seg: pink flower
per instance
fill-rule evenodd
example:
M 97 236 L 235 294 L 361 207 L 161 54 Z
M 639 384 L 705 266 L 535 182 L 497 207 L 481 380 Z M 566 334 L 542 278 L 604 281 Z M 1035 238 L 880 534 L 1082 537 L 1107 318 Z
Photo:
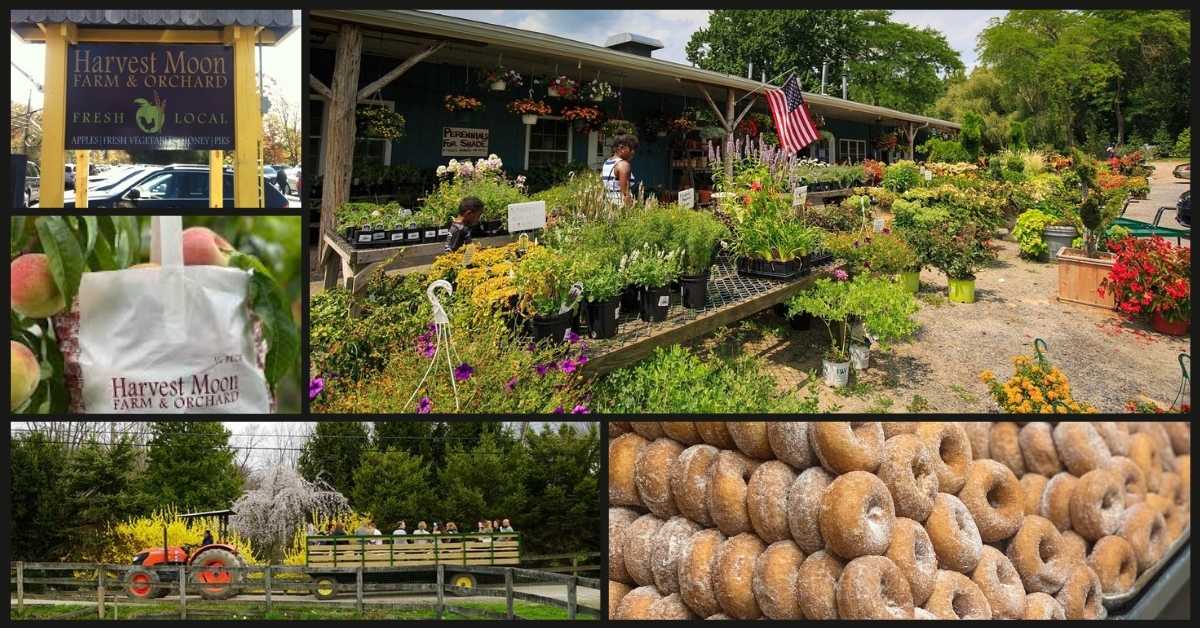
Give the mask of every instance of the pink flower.
M 419 401 L 417 407 L 417 413 L 422 414 L 427 414 L 431 413 L 432 403 L 428 396 L 423 396 Z
M 576 405 L 572 411 L 572 414 L 589 414 L 590 410 L 585 405 L 579 404 L 581 405 Z
M 505 385 L 506 392 L 511 392 L 515 386 L 518 382 L 518 377 L 514 376 L 508 380 Z
M 848 273 L 844 270 L 839 268 L 833 272 L 833 276 L 836 281 L 846 281 L 849 277 Z

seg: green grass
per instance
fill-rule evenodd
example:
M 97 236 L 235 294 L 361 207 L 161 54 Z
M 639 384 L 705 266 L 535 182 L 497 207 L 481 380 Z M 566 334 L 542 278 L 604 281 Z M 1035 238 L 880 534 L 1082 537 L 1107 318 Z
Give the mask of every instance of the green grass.
M 435 619 L 436 612 L 428 608 L 405 609 L 367 606 L 361 614 L 352 608 L 327 606 L 318 608 L 310 604 L 301 607 L 277 602 L 270 613 L 263 613 L 263 602 L 205 602 L 188 600 L 189 620 L 275 620 L 292 621 L 315 620 L 422 620 Z M 10 608 L 10 620 L 43 620 L 64 619 L 97 620 L 93 605 L 75 604 L 34 605 L 26 604 L 24 612 L 18 612 L 15 607 Z M 157 602 L 145 604 L 109 604 L 106 609 L 106 620 L 116 619 L 123 620 L 170 615 L 178 618 L 179 606 L 177 602 Z M 539 620 L 566 620 L 568 615 L 565 609 L 523 601 L 514 601 L 514 612 L 521 618 Z M 503 614 L 506 608 L 505 602 L 462 602 L 448 598 L 447 604 L 468 609 L 477 609 Z M 443 618 L 448 620 L 479 619 L 474 616 L 462 616 L 448 612 Z M 596 619 L 582 612 L 576 616 L 580 619 Z M 83 613 L 73 617 L 69 615 Z
M 954 383 L 950 388 L 961 401 L 972 404 L 978 402 L 978 397 L 962 386 Z
M 925 398 L 920 395 L 913 395 L 911 402 L 906 406 L 906 410 L 911 413 L 919 413 L 932 411 L 934 409 Z

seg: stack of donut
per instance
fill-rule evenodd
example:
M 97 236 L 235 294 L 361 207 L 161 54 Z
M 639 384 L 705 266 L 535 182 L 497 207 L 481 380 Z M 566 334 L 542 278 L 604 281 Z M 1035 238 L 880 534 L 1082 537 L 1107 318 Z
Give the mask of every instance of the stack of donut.
M 1190 430 L 1188 422 L 790 422 L 612 421 L 609 425 L 609 619 L 1096 619 L 1105 617 L 1102 596 L 1130 592 L 1137 576 L 1164 558 L 1165 548 L 1188 529 L 1190 517 Z

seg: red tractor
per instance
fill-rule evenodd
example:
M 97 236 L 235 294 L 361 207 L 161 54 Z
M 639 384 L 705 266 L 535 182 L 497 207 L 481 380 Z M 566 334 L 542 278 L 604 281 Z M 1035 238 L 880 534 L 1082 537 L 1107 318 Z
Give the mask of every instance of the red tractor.
M 234 596 L 237 592 L 235 585 L 241 582 L 245 563 L 235 547 L 219 540 L 225 537 L 226 526 L 231 510 L 183 514 L 182 518 L 218 517 L 220 522 L 217 541 L 194 548 L 189 545 L 170 548 L 167 544 L 167 529 L 163 529 L 163 546 L 144 549 L 132 558 L 133 566 L 127 571 L 124 582 L 127 594 L 134 599 L 148 600 L 165 596 L 172 587 L 160 583 L 177 581 L 179 574 L 178 569 L 158 571 L 160 567 L 187 565 L 191 574 L 189 586 L 197 586 L 201 597 L 210 600 L 223 600 Z

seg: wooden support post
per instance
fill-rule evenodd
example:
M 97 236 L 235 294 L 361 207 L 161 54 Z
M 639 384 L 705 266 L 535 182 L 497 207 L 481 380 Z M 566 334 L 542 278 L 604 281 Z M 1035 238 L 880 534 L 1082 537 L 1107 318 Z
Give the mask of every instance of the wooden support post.
M 505 569 L 505 584 L 506 606 L 506 619 L 510 620 L 514 620 L 513 583 L 513 572 L 511 567 Z
M 186 620 L 187 616 L 186 591 L 186 584 L 187 574 L 186 565 L 180 564 L 178 578 L 179 588 L 180 618 Z
M 24 609 L 24 561 L 16 561 L 16 581 L 17 605 L 18 613 L 22 613 Z
M 227 42 L 233 46 L 235 108 L 234 169 L 234 206 L 240 208 L 253 208 L 262 207 L 260 196 L 260 185 L 263 175 L 259 167 L 262 119 L 261 103 L 256 83 L 254 54 L 256 28 L 241 26 L 226 27 Z M 211 197 L 213 191 L 210 187 L 210 204 L 214 201 Z
M 339 26 L 338 39 L 330 98 L 325 104 L 328 113 L 326 131 L 322 144 L 324 169 L 320 213 L 320 251 L 327 247 L 324 238 L 335 231 L 334 211 L 349 199 L 355 132 L 355 116 L 363 39 L 360 28 L 356 25 L 344 23 Z
M 223 190 L 223 184 L 224 180 L 223 175 L 223 151 L 219 150 L 209 150 L 209 183 L 210 191 L 209 208 L 222 208 L 224 195 Z
M 725 177 L 725 181 L 729 182 L 733 181 L 733 170 L 734 162 L 731 154 L 734 143 L 734 128 L 731 126 L 726 126 L 726 146 L 724 163 Z M 727 91 L 725 120 L 730 121 L 734 120 L 736 104 L 734 90 L 730 87 Z
M 443 618 L 444 610 L 444 565 L 438 564 L 436 569 L 437 587 L 437 619 L 440 620 Z
M 105 573 L 104 564 L 98 565 L 97 584 L 97 603 L 98 619 L 104 619 L 105 584 Z
M 43 24 L 46 39 L 44 84 L 43 89 L 42 141 L 39 161 L 40 173 L 40 195 L 39 206 L 43 208 L 62 208 L 64 203 L 65 179 L 65 131 L 66 113 L 67 47 L 78 35 L 74 24 Z
M 567 595 L 568 593 L 567 605 L 568 619 L 572 620 L 576 619 L 577 607 L 577 576 L 573 575 L 567 583 L 568 588 Z
M 75 208 L 79 209 L 88 207 L 88 190 L 89 154 L 89 150 L 75 150 L 75 165 L 76 165 L 74 190 L 75 194 Z
M 266 613 L 272 613 L 272 567 L 269 563 L 264 572 L 264 589 Z
M 363 585 L 364 581 L 363 570 L 363 565 L 356 566 L 356 611 L 361 614 L 364 609 L 364 592 Z

